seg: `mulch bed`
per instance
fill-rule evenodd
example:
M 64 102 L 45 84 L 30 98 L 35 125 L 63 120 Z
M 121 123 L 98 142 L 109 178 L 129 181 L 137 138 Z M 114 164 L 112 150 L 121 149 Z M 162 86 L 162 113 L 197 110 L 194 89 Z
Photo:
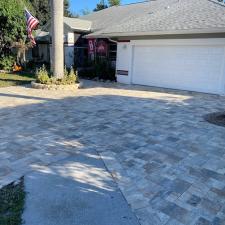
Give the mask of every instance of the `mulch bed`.
M 220 112 L 216 113 L 212 113 L 205 116 L 205 120 L 208 122 L 216 125 L 225 127 L 225 112 Z

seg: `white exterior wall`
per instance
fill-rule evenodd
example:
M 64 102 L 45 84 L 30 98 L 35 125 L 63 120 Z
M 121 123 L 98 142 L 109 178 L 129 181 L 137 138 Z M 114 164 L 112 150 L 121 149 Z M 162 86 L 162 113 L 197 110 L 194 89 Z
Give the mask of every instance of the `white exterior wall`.
M 210 93 L 225 94 L 225 39 L 221 39 L 212 38 L 210 39 L 172 39 L 150 40 L 132 40 L 129 44 L 129 48 L 127 49 L 122 46 L 126 43 L 118 43 L 117 64 L 117 70 L 129 70 L 128 76 L 117 76 L 118 82 L 125 83 L 129 83 L 161 87 L 204 92 Z
M 117 45 L 117 54 L 116 67 L 116 71 L 117 81 L 121 83 L 130 84 L 131 82 L 131 68 L 132 54 L 132 50 L 130 42 L 119 42 Z M 118 71 L 128 71 L 128 75 L 122 75 L 118 74 Z
M 74 44 L 75 42 L 75 40 L 74 33 L 68 32 L 67 37 L 66 43 L 67 42 L 69 44 Z

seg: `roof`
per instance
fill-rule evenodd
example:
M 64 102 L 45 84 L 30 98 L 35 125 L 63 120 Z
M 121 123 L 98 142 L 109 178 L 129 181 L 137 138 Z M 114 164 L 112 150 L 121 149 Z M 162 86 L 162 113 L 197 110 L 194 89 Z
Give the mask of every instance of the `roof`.
M 90 21 L 74 18 L 64 17 L 64 28 L 67 27 L 71 30 L 75 32 L 89 33 L 91 30 L 92 22 Z M 50 32 L 49 32 L 51 24 L 51 20 L 44 26 L 45 27 L 36 31 L 36 37 L 35 37 L 37 41 L 42 42 L 50 41 Z
M 186 33 L 208 33 L 225 32 L 225 6 L 219 3 L 215 0 L 152 0 L 150 1 L 121 6 L 115 6 L 81 17 L 84 20 L 88 20 L 92 21 L 92 29 L 93 33 L 86 36 L 92 37 L 103 36 L 109 37 L 120 36 L 165 34 Z
M 91 21 L 80 19 L 76 18 L 64 17 L 63 22 L 64 20 L 64 26 L 66 26 L 70 29 L 74 31 L 86 32 L 90 32 L 91 31 L 92 23 Z M 49 20 L 47 24 L 43 27 L 42 28 L 42 32 L 49 32 L 50 30 L 51 24 L 51 20 Z
M 41 30 L 42 29 L 40 29 L 36 30 L 36 32 L 35 39 L 40 42 L 49 42 L 50 38 L 49 36 L 49 32 Z
M 90 31 L 91 29 L 92 23 L 91 21 L 75 18 L 64 17 L 64 24 L 65 24 L 70 27 L 70 29 L 74 30 L 75 31 Z
M 87 15 L 80 17 L 81 19 L 86 20 L 92 21 L 92 31 L 98 31 L 104 29 L 113 25 L 122 24 L 127 21 L 141 16 L 144 14 L 146 14 L 151 11 L 150 6 L 150 2 L 148 1 L 144 1 L 144 2 L 128 4 L 127 5 L 115 6 L 107 8 L 106 9 L 91 13 Z M 162 2 L 175 1 L 173 0 L 161 0 L 156 3 Z M 155 5 L 155 1 L 154 3 L 151 3 L 151 5 Z

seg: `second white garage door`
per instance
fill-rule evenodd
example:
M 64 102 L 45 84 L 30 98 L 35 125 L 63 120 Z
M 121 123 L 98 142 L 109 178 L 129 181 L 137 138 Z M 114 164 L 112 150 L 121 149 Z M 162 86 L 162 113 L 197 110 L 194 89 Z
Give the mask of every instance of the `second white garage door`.
M 205 46 L 187 45 L 188 46 L 177 45 L 170 46 L 165 45 L 161 46 L 143 45 L 134 45 L 133 50 L 132 77 L 132 83 L 137 84 L 161 87 L 178 89 L 211 93 L 221 93 L 223 90 L 224 73 L 223 69 L 224 65 L 224 46 Z

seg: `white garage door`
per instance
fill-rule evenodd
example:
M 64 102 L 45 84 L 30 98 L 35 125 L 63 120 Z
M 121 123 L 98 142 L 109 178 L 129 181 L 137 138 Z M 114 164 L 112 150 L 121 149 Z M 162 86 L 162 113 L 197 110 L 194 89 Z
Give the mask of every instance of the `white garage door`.
M 196 91 L 211 93 L 221 93 L 223 86 L 223 75 L 224 53 L 224 46 L 166 46 L 168 45 L 160 46 L 136 46 L 134 46 L 133 55 L 132 83 L 137 84 L 154 86 L 178 89 Z

